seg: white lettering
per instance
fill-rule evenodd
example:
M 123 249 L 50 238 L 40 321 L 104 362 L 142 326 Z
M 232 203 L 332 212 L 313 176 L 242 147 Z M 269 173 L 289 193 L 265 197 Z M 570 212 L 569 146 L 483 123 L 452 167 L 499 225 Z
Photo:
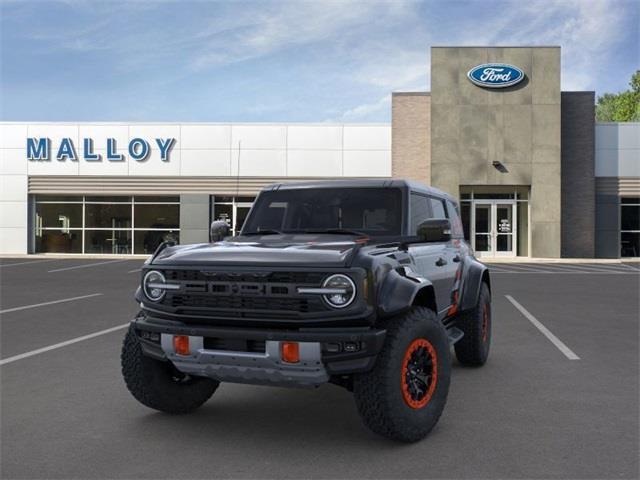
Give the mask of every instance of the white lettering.
M 511 70 L 506 73 L 499 73 L 505 70 L 502 68 L 490 68 L 492 67 L 483 69 L 483 73 L 480 77 L 481 81 L 495 82 L 499 81 L 506 82 L 510 81 L 511 77 Z

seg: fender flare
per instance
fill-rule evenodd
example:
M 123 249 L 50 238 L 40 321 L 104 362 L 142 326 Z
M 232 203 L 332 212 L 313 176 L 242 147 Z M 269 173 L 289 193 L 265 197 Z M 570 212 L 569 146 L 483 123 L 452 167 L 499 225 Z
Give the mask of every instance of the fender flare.
M 389 271 L 386 276 L 377 293 L 378 303 L 378 311 L 380 317 L 388 317 L 400 314 L 406 312 L 417 302 L 417 304 L 431 308 L 437 313 L 437 309 L 435 301 L 434 288 L 430 281 L 420 276 L 406 267 L 399 267 Z
M 462 292 L 460 306 L 461 311 L 469 310 L 475 307 L 478 301 L 481 286 L 484 281 L 487 284 L 491 292 L 491 286 L 489 270 L 486 266 L 472 257 L 468 257 L 463 270 L 463 277 Z

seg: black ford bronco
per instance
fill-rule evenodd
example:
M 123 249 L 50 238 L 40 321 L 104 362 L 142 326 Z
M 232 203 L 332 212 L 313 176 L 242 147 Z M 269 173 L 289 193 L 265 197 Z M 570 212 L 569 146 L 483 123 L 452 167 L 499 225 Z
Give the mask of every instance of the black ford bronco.
M 124 340 L 121 360 L 125 383 L 135 398 L 146 406 L 169 413 L 187 413 L 207 402 L 222 381 L 312 388 L 330 382 L 351 390 L 364 423 L 374 432 L 401 441 L 419 441 L 434 427 L 445 407 L 451 375 L 451 344 L 460 363 L 479 366 L 487 361 L 491 336 L 491 289 L 488 269 L 475 259 L 465 240 L 456 200 L 441 191 L 403 180 L 357 180 L 271 185 L 259 194 L 239 235 L 230 238 L 227 223 L 220 221 L 211 224 L 211 243 L 191 245 L 162 244 L 142 268 L 141 283 L 135 296 L 141 307 Z

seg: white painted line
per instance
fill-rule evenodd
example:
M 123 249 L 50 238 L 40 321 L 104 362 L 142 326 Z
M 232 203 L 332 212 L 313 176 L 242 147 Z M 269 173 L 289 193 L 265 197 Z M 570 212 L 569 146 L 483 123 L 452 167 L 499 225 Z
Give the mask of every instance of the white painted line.
M 139 272 L 143 269 L 139 268 L 137 269 L 131 270 L 126 273 L 134 273 Z
M 0 314 L 8 313 L 18 311 L 34 308 L 50 305 L 68 302 L 89 298 L 104 295 L 101 293 L 95 293 L 87 295 L 63 299 L 47 302 L 11 308 L 3 310 L 0 310 Z
M 47 259 L 43 260 L 35 260 L 24 262 L 12 263 L 4 264 L 0 264 L 0 268 L 4 268 L 8 267 L 26 265 L 36 264 L 46 262 L 51 262 L 60 259 Z
M 87 264 L 78 265 L 70 267 L 66 267 L 52 270 L 48 271 L 48 273 L 52 273 L 70 270 L 85 268 L 106 264 L 122 262 L 130 260 L 131 259 L 122 259 L 118 260 L 112 260 L 103 262 L 99 262 Z
M 35 350 L 0 360 L 0 366 L 7 364 L 53 350 L 61 348 L 76 343 L 123 329 L 131 325 L 128 323 L 93 333 L 55 344 Z
M 544 335 L 570 360 L 579 360 L 580 358 L 568 347 L 550 331 L 510 295 L 504 295 L 508 300 Z

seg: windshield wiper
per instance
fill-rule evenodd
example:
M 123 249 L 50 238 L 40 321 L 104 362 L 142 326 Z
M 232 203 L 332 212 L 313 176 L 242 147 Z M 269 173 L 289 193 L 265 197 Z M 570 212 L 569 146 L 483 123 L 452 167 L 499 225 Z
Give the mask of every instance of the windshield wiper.
M 304 230 L 303 234 L 304 233 L 312 234 L 313 233 L 317 233 L 321 234 L 322 233 L 331 234 L 352 235 L 363 236 L 368 237 L 368 234 L 360 231 L 348 229 L 338 228 L 330 228 L 328 229 L 316 229 Z
M 263 229 L 265 230 L 261 230 L 250 232 L 246 232 L 241 234 L 241 236 L 249 236 L 268 235 L 279 235 L 283 234 L 282 232 L 277 230 L 271 229 Z

